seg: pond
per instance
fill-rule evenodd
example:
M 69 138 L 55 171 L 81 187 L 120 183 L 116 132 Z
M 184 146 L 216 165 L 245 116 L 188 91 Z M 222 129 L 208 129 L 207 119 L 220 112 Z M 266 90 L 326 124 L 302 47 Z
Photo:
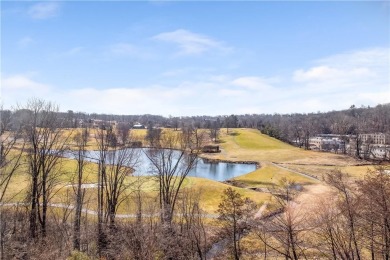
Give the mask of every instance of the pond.
M 199 177 L 205 178 L 217 181 L 224 181 L 256 170 L 256 164 L 252 163 L 249 164 L 245 163 L 238 163 L 216 162 L 212 162 L 198 157 L 196 166 L 189 172 L 188 176 Z M 133 148 L 137 150 L 140 157 L 137 165 L 135 168 L 135 175 L 147 176 L 153 174 L 152 168 L 149 160 L 145 153 L 148 151 L 147 148 Z M 96 162 L 99 155 L 97 151 L 88 151 L 86 156 L 87 160 Z M 63 155 L 68 158 L 74 158 L 72 152 L 67 152 Z M 179 155 L 180 151 L 173 151 Z

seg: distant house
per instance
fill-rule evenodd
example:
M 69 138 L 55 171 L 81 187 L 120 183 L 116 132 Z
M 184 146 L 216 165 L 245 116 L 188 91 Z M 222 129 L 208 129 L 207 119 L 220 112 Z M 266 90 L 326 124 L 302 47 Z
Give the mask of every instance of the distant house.
M 367 149 L 370 154 L 368 156 L 373 159 L 390 159 L 390 145 L 373 145 L 369 148 L 371 149 Z
M 310 138 L 309 141 L 310 149 L 314 150 L 325 151 L 332 151 L 332 150 L 336 152 L 340 149 L 345 146 L 345 141 L 338 137 L 334 136 L 315 136 L 317 137 Z
M 102 129 L 106 129 L 111 128 L 117 125 L 117 122 L 115 121 L 108 121 L 97 119 L 91 119 L 90 122 L 91 120 L 92 127 Z
M 92 127 L 96 128 L 100 128 L 104 126 L 104 121 L 102 120 L 94 119 L 90 120 L 92 121 L 91 124 L 92 122 Z
M 145 126 L 139 123 L 135 123 L 137 124 L 134 124 L 132 128 L 135 129 L 145 129 Z
M 381 133 L 371 133 L 369 134 L 360 134 L 359 138 L 360 137 L 363 143 L 381 144 L 382 145 L 386 144 L 390 142 L 389 137 L 385 135 L 387 134 Z M 387 140 L 387 143 L 386 142 Z
M 202 151 L 202 152 L 207 153 L 217 153 L 221 152 L 219 148 L 219 146 L 215 145 L 205 145 L 207 146 L 203 146 Z
M 359 134 L 358 136 L 351 140 L 350 144 L 351 150 L 351 154 L 359 154 L 360 157 L 365 159 L 384 160 L 390 160 L 390 138 L 388 134 L 380 133 L 367 133 L 365 134 Z M 357 147 L 359 150 L 359 152 L 356 151 Z

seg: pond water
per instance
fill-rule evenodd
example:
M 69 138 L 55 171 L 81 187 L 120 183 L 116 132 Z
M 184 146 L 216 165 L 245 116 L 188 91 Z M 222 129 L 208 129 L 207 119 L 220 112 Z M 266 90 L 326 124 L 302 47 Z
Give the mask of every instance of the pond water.
M 233 163 L 221 162 L 211 162 L 205 159 L 199 158 L 198 157 L 196 166 L 189 172 L 188 176 L 199 177 L 205 178 L 217 181 L 224 181 L 256 170 L 256 164 Z M 138 164 L 135 167 L 135 175 L 152 175 L 153 172 L 150 161 L 144 152 L 149 151 L 145 148 L 134 148 L 137 150 L 140 157 Z M 97 151 L 88 151 L 86 156 L 87 160 L 96 162 L 99 155 Z M 74 158 L 72 152 L 66 152 L 63 156 L 70 158 Z M 179 155 L 180 151 L 173 151 Z

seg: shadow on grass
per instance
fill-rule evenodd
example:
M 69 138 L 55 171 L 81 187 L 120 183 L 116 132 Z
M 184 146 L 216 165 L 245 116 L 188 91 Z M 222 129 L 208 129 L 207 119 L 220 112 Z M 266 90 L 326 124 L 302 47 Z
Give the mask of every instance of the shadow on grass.
M 240 181 L 241 183 L 246 185 L 247 186 L 261 186 L 265 187 L 264 186 L 268 187 L 270 186 L 274 186 L 275 184 L 274 182 L 264 181 L 248 181 L 250 180 L 246 181 L 246 180 L 244 181 Z
M 263 181 L 245 180 L 233 180 L 235 179 L 226 181 L 228 183 L 233 186 L 245 188 L 246 187 L 255 186 L 266 187 L 270 187 L 275 185 L 275 183 L 273 182 Z
M 234 132 L 228 134 L 231 136 L 236 136 L 240 135 L 240 133 Z

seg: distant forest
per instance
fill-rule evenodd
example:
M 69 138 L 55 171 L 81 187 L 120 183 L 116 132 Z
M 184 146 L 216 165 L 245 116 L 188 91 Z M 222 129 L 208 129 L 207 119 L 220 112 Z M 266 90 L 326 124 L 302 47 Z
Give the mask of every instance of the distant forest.
M 299 113 L 287 114 L 255 114 L 208 116 L 187 116 L 175 117 L 171 116 L 167 117 L 147 114 L 141 115 L 119 115 L 76 112 L 70 110 L 66 112 L 59 112 L 60 116 L 66 123 L 61 125 L 71 128 L 76 128 L 93 120 L 116 121 L 117 123 L 133 125 L 138 123 L 150 128 L 153 127 L 160 127 L 177 129 L 186 127 L 210 129 L 231 128 L 251 128 L 258 129 L 263 133 L 288 143 L 297 145 L 306 148 L 308 138 L 321 134 L 356 135 L 367 133 L 390 133 L 390 103 L 377 105 L 376 107 L 365 106 L 357 107 L 353 105 L 348 109 L 339 111 L 322 112 L 303 114 Z M 24 109 L 16 109 L 15 111 L 5 110 L 1 110 L 1 120 L 3 125 L 12 125 L 7 121 L 14 120 L 18 121 L 17 117 L 22 117 L 25 113 Z

